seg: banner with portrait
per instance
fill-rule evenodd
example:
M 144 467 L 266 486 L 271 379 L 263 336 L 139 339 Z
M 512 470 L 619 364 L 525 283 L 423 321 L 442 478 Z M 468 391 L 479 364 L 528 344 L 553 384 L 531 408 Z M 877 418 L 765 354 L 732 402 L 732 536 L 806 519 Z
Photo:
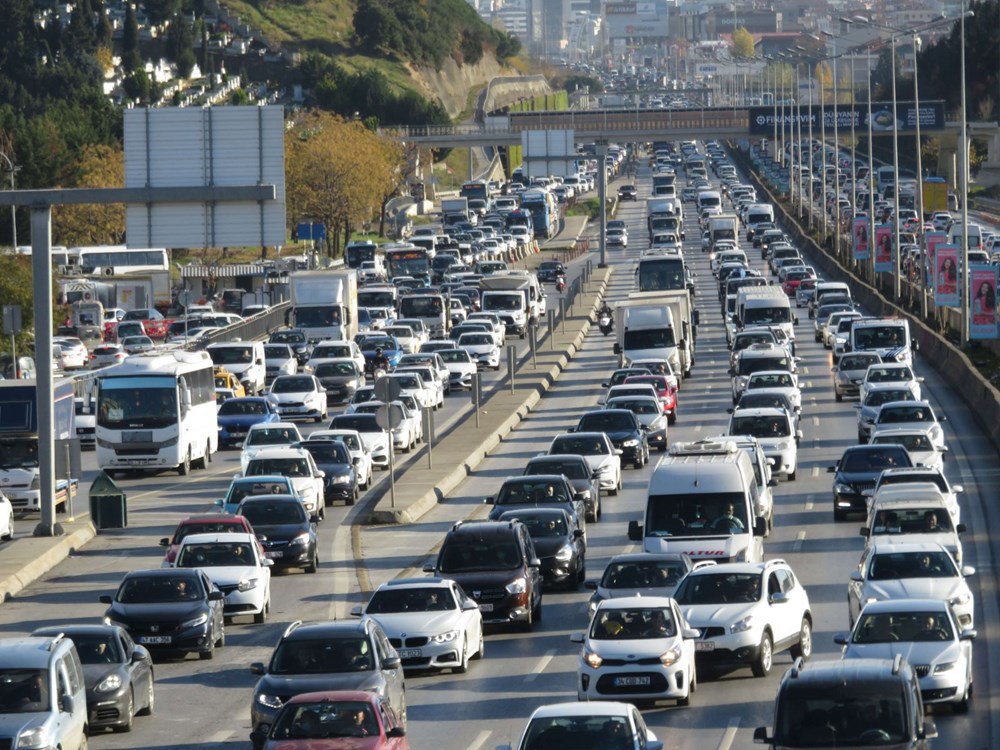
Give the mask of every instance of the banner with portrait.
M 969 338 L 981 340 L 998 338 L 997 298 L 998 267 L 988 264 L 970 264 L 970 284 L 968 292 L 968 298 L 970 302 L 970 311 Z
M 936 306 L 956 307 L 960 305 L 958 280 L 958 249 L 957 245 L 944 244 L 936 246 L 935 261 L 932 270 Z
M 869 259 L 869 223 L 867 217 L 855 217 L 853 221 L 852 230 L 852 234 L 853 254 L 856 261 L 861 261 Z
M 942 231 L 932 231 L 925 234 L 926 252 L 926 269 L 932 269 L 936 268 L 935 259 L 936 261 L 936 249 L 947 242 L 947 234 Z
M 893 227 L 892 223 L 881 223 L 876 226 L 875 233 L 875 254 L 874 269 L 876 273 L 892 273 L 894 256 Z

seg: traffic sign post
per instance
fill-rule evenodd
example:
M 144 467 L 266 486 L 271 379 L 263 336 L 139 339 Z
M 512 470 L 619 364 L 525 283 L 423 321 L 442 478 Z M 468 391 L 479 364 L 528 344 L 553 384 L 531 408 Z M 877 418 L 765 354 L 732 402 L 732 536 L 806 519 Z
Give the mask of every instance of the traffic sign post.
M 481 374 L 478 372 L 473 375 L 471 394 L 476 417 L 476 424 L 477 430 L 480 426 L 480 415 L 481 393 Z
M 550 344 L 550 350 L 554 349 L 555 312 L 555 309 L 548 308 L 546 311 L 547 317 L 547 321 Z
M 390 404 L 398 399 L 401 393 L 401 386 L 398 379 L 383 377 L 376 380 L 374 384 L 374 392 L 376 399 L 386 404 Z
M 397 403 L 385 403 L 376 410 L 376 422 L 382 429 L 388 433 L 390 486 L 390 497 L 391 507 L 395 508 L 395 489 L 394 476 L 395 472 L 394 451 L 392 431 L 400 426 L 405 417 L 402 407 Z M 380 381 L 395 384 L 398 397 L 399 382 L 384 378 L 376 382 L 376 386 Z
M 537 341 L 537 324 L 529 326 L 528 332 L 529 344 L 532 360 L 532 365 L 535 370 L 537 367 L 536 355 Z
M 512 396 L 515 392 L 515 375 L 516 353 L 516 347 L 513 345 L 508 345 L 507 350 L 507 365 L 508 375 L 510 379 L 510 389 Z
M 434 418 L 433 409 L 425 407 L 422 411 L 423 429 L 423 433 L 426 445 L 427 445 L 428 469 L 433 469 L 433 463 L 432 454 L 434 438 Z
M 21 308 L 19 305 L 4 305 L 2 309 L 3 333 L 11 338 L 11 352 L 13 368 L 13 376 L 15 380 L 20 377 L 16 352 L 16 336 L 22 329 Z

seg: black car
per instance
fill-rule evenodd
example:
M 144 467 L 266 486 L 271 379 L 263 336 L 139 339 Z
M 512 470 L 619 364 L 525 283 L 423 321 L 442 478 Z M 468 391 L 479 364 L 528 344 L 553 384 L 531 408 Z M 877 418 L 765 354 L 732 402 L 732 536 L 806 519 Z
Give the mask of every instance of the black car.
M 637 189 L 635 185 L 630 184 L 626 185 L 623 185 L 618 188 L 618 200 L 623 201 L 628 200 L 633 201 L 637 200 Z
M 646 433 L 637 417 L 632 411 L 625 409 L 603 409 L 584 414 L 576 425 L 575 432 L 605 432 L 615 448 L 622 451 L 621 457 L 622 463 L 631 462 L 635 468 L 640 468 L 649 462 L 649 448 Z
M 109 728 L 117 732 L 131 731 L 135 715 L 152 715 L 155 704 L 153 660 L 148 650 L 134 642 L 125 629 L 117 625 L 91 625 L 68 624 L 41 628 L 33 632 L 32 636 L 52 637 L 63 635 L 73 641 L 81 660 L 86 691 L 89 730 Z
M 565 275 L 565 268 L 562 262 L 549 260 L 541 262 L 536 271 L 536 275 L 539 282 L 544 282 L 555 283 L 559 276 Z
M 341 441 L 313 440 L 301 442 L 299 446 L 311 454 L 318 468 L 325 473 L 324 484 L 324 503 L 328 506 L 339 500 L 350 506 L 356 502 L 359 492 L 358 479 L 350 453 L 346 446 Z
M 267 343 L 270 344 L 286 344 L 290 346 L 299 364 L 303 365 L 310 359 L 312 348 L 304 331 L 297 329 L 282 329 L 271 333 Z
M 541 455 L 530 459 L 524 470 L 524 475 L 561 474 L 567 478 L 576 493 L 582 497 L 586 510 L 586 520 L 597 522 L 602 515 L 599 482 L 583 456 L 572 454 Z
M 317 516 L 310 517 L 297 495 L 279 495 L 251 496 L 242 501 L 237 509 L 237 515 L 242 515 L 249 521 L 264 549 L 266 557 L 274 562 L 274 567 L 302 567 L 306 573 L 315 573 L 319 564 L 316 524 Z
M 151 651 L 185 655 L 196 651 L 201 659 L 213 659 L 215 648 L 225 646 L 224 594 L 209 578 L 205 572 L 199 569 L 162 568 L 158 569 L 132 571 L 125 576 L 115 596 L 101 595 L 99 601 L 109 605 L 104 618 L 107 624 L 116 624 L 125 629 L 134 641 Z
M 608 388 L 618 385 L 623 384 L 627 378 L 634 376 L 651 374 L 651 370 L 646 367 L 629 367 L 625 368 L 620 368 L 614 371 L 609 379 L 601 383 L 601 387 Z
M 873 490 L 878 479 L 883 470 L 901 467 L 912 467 L 913 463 L 909 454 L 902 445 L 890 444 L 868 444 L 848 447 L 837 464 L 828 468 L 828 472 L 834 474 L 833 489 L 833 508 L 835 521 L 846 520 L 848 512 L 867 512 L 867 497 L 864 492 Z
M 577 493 L 572 485 L 564 475 L 555 473 L 544 475 L 529 475 L 506 478 L 496 495 L 485 498 L 484 502 L 492 504 L 489 516 L 490 520 L 496 520 L 504 512 L 516 506 L 543 507 L 557 507 L 565 510 L 573 517 L 575 526 L 583 528 L 585 522 L 586 504 L 581 493 Z
M 541 564 L 526 526 L 515 520 L 458 522 L 445 537 L 435 563 L 424 566 L 423 571 L 456 581 L 479 606 L 485 624 L 520 625 L 530 632 L 534 623 L 542 617 L 542 585 Z
M 498 520 L 518 520 L 526 527 L 534 545 L 541 564 L 541 571 L 544 583 L 551 586 L 562 586 L 570 590 L 576 590 L 586 577 L 584 530 L 577 527 L 575 521 L 565 510 L 557 508 L 536 507 L 507 510 L 501 514 Z

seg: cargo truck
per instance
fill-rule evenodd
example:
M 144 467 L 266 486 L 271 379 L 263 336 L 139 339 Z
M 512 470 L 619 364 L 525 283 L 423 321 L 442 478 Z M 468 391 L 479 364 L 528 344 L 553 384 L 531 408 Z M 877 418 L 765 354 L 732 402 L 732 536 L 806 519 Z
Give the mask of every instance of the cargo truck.
M 632 305 L 646 304 L 655 306 L 664 305 L 670 309 L 673 323 L 677 332 L 676 338 L 679 342 L 684 341 L 687 345 L 678 347 L 678 361 L 681 367 L 677 372 L 686 378 L 690 377 L 695 361 L 695 343 L 697 339 L 698 311 L 694 309 L 693 301 L 685 289 L 653 292 L 634 292 L 629 295 L 627 304 Z
M 348 269 L 295 272 L 290 276 L 291 316 L 290 325 L 303 331 L 310 341 L 332 340 L 352 340 L 357 332 L 357 282 L 356 271 Z
M 681 351 L 689 349 L 689 341 L 683 338 L 679 325 L 675 321 L 671 307 L 664 303 L 651 301 L 656 296 L 644 296 L 635 300 L 631 298 L 615 307 L 615 323 L 616 341 L 613 351 L 621 357 L 624 365 L 636 360 L 655 359 L 667 360 L 674 372 L 679 374 L 689 370 L 689 365 L 685 370 Z
M 450 226 L 460 222 L 465 222 L 472 221 L 470 216 L 468 198 L 464 197 L 457 198 L 445 198 L 441 200 L 441 205 L 442 223 L 446 226 Z
M 723 214 L 718 216 L 709 217 L 708 221 L 709 243 L 709 249 L 714 251 L 716 244 L 721 241 L 731 241 L 736 243 L 738 238 L 738 217 L 733 214 Z
M 526 273 L 510 273 L 483 277 L 480 281 L 480 305 L 483 312 L 495 313 L 504 323 L 508 334 L 516 334 L 523 339 L 526 335 L 528 326 L 536 325 L 544 303 L 539 282 L 534 274 Z

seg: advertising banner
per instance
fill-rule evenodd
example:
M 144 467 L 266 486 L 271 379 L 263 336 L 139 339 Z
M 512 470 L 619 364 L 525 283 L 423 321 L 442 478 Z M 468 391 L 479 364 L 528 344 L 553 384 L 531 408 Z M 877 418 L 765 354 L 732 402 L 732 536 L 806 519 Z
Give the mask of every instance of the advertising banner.
M 894 132 L 914 132 L 919 121 L 921 131 L 934 131 L 943 130 L 945 126 L 944 101 L 920 101 L 919 113 L 914 102 L 898 101 L 894 116 L 891 102 L 872 102 L 872 135 L 890 135 Z M 801 120 L 803 131 L 811 122 L 813 127 L 821 129 L 825 126 L 828 130 L 834 128 L 834 110 L 829 104 L 824 110 L 818 102 L 810 106 L 792 107 L 748 107 L 750 134 L 763 135 L 773 134 L 776 116 L 779 130 L 790 131 Z M 852 122 L 857 129 L 868 130 L 868 110 L 866 102 L 858 102 L 853 107 L 846 103 L 837 108 L 836 121 L 839 128 L 851 128 Z
M 883 223 L 876 226 L 875 235 L 875 262 L 874 264 L 876 273 L 893 273 L 893 268 L 894 256 L 893 225 L 889 223 Z
M 925 233 L 925 239 L 927 255 L 927 268 L 932 269 L 936 268 L 935 261 L 936 249 L 947 242 L 947 236 L 945 232 L 937 231 L 933 231 Z
M 858 261 L 867 260 L 869 257 L 869 223 L 867 217 L 856 217 L 853 221 L 852 231 L 854 259 Z
M 970 264 L 970 285 L 968 295 L 971 305 L 971 312 L 969 328 L 969 338 L 981 340 L 998 338 L 998 323 L 996 306 L 997 294 L 998 267 L 987 264 Z
M 943 244 L 936 246 L 935 261 L 932 267 L 933 272 L 935 301 L 937 306 L 957 307 L 960 303 L 958 284 L 958 247 L 950 244 Z

